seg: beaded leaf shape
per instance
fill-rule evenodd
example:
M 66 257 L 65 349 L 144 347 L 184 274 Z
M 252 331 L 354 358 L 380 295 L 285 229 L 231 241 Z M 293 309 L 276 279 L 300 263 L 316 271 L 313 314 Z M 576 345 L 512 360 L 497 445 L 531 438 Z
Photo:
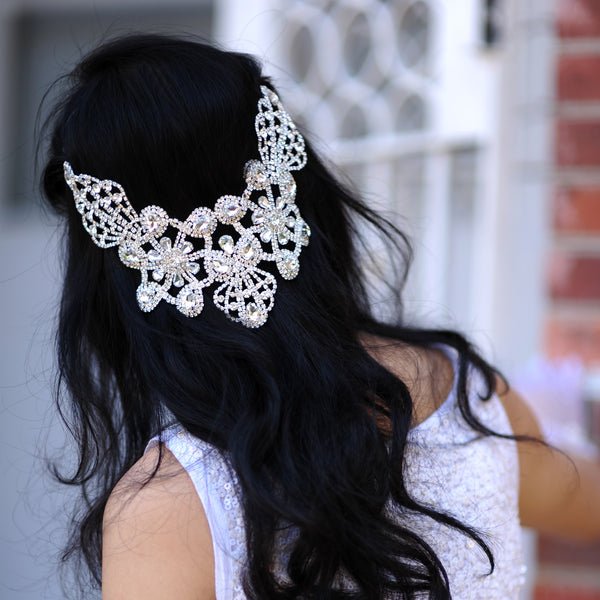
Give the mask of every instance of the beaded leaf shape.
M 141 282 L 137 289 L 137 301 L 142 311 L 150 312 L 163 300 L 173 305 L 186 316 L 193 317 L 201 313 L 204 305 L 204 289 L 214 284 L 213 303 L 230 318 L 252 329 L 265 323 L 274 304 L 277 281 L 272 274 L 260 268 L 262 262 L 274 262 L 280 275 L 289 280 L 298 276 L 300 250 L 309 243 L 310 229 L 302 218 L 295 202 L 296 184 L 290 171 L 302 169 L 307 161 L 304 140 L 276 94 L 266 86 L 262 86 L 255 123 L 260 159 L 246 162 L 244 172 L 246 187 L 241 196 L 225 195 L 219 198 L 212 209 L 207 207 L 196 208 L 184 221 L 169 217 L 165 210 L 155 205 L 147 206 L 138 214 L 129 202 L 122 186 L 113 180 L 100 180 L 84 173 L 76 175 L 68 162 L 64 162 L 64 177 L 74 195 L 76 209 L 81 214 L 83 225 L 96 245 L 102 248 L 118 247 L 118 255 L 123 264 L 141 272 Z M 213 237 L 216 230 L 225 228 L 230 231 Z M 176 232 L 166 236 L 168 228 Z

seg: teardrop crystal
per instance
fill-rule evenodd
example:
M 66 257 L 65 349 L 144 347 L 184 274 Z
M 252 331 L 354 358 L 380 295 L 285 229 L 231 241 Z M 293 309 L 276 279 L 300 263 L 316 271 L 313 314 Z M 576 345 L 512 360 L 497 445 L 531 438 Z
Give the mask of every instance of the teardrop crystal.
M 136 295 L 139 306 L 142 311 L 148 312 L 153 310 L 161 300 L 161 288 L 156 282 L 152 282 L 141 283 L 137 290 Z
M 310 228 L 306 223 L 303 223 L 300 234 L 300 243 L 306 246 L 309 242 L 309 238 L 311 233 Z
M 196 304 L 198 299 L 198 295 L 192 291 L 188 291 L 182 295 L 180 300 L 182 308 L 189 310 L 193 308 Z
M 255 255 L 255 251 L 253 246 L 250 241 L 245 241 L 242 245 L 240 249 L 240 252 L 243 257 L 247 260 L 251 260 L 254 256 Z
M 232 237 L 228 235 L 224 235 L 219 238 L 219 245 L 223 251 L 230 255 L 234 253 L 233 252 L 235 247 L 234 241 Z
M 181 287 L 185 284 L 185 280 L 180 272 L 176 272 L 173 278 L 173 284 L 177 287 Z
M 131 267 L 135 267 L 139 265 L 141 261 L 139 256 L 134 249 L 134 248 L 128 245 L 124 245 L 119 250 L 119 255 L 122 262 L 127 266 Z
M 192 219 L 192 234 L 196 236 L 200 236 L 208 231 L 210 226 L 210 220 L 206 214 L 202 214 L 195 215 Z
M 283 268 L 287 277 L 293 277 L 298 273 L 299 265 L 297 259 L 293 258 L 290 258 L 284 261 Z
M 177 296 L 176 304 L 179 310 L 184 314 L 191 317 L 198 315 L 202 311 L 203 305 L 203 299 L 201 290 L 195 287 L 191 284 L 189 284 L 182 288 Z
M 286 250 L 280 252 L 280 256 L 277 261 L 277 265 L 280 273 L 286 279 L 292 279 L 296 277 L 299 271 L 299 262 L 295 254 Z
M 212 262 L 212 265 L 214 269 L 217 273 L 225 274 L 226 273 L 230 270 L 228 263 L 224 260 L 220 258 L 214 258 Z

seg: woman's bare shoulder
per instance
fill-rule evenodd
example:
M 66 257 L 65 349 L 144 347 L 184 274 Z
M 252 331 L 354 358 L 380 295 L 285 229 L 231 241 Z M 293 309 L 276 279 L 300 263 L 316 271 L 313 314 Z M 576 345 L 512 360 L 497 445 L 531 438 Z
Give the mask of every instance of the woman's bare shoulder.
M 104 512 L 103 529 L 102 586 L 104 600 L 119 600 L 127 598 L 140 597 L 150 600 L 168 597 L 177 597 L 184 600 L 214 598 L 214 561 L 210 528 L 203 508 L 190 477 L 173 455 L 163 446 L 159 462 L 159 446 L 148 451 L 126 474 L 115 487 L 109 498 Z
M 423 421 L 439 408 L 450 394 L 452 390 L 454 379 L 454 368 L 451 360 L 442 350 L 435 348 L 424 348 L 408 345 L 396 340 L 384 338 L 368 334 L 362 334 L 360 338 L 365 348 L 375 360 L 403 381 L 408 388 L 414 402 L 414 414 L 413 427 Z

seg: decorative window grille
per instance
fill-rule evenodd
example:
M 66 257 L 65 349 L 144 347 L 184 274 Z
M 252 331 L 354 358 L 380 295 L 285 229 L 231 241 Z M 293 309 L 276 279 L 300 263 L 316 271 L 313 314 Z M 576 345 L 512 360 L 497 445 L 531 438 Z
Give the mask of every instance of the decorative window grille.
M 317 139 L 326 143 L 336 159 L 366 196 L 387 212 L 396 215 L 398 225 L 414 238 L 417 259 L 407 288 L 408 312 L 415 316 L 463 322 L 470 319 L 473 272 L 473 235 L 479 150 L 473 141 L 446 139 L 437 130 L 432 115 L 437 97 L 439 19 L 444 17 L 437 0 L 381 0 L 293 1 L 281 2 L 285 23 L 280 42 L 282 63 L 289 65 L 291 80 L 285 100 Z

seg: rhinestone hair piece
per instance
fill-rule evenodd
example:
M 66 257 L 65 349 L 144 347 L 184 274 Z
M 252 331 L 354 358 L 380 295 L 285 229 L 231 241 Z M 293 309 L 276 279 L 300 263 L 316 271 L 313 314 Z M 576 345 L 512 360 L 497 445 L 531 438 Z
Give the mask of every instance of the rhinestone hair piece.
M 310 230 L 295 204 L 296 184 L 290 171 L 302 169 L 307 161 L 304 140 L 276 94 L 262 85 L 255 122 L 260 160 L 247 161 L 244 171 L 246 187 L 241 196 L 225 195 L 219 198 L 212 209 L 207 207 L 196 208 L 184 221 L 169 217 L 165 210 L 155 205 L 147 206 L 138 214 L 129 202 L 122 186 L 113 180 L 101 180 L 85 174 L 76 175 L 68 162 L 64 162 L 64 177 L 73 193 L 77 211 L 81 214 L 83 226 L 100 248 L 118 247 L 118 254 L 123 265 L 141 271 L 141 282 L 137 289 L 137 301 L 142 311 L 150 312 L 163 300 L 174 305 L 184 315 L 194 317 L 201 313 L 204 305 L 204 289 L 214 284 L 213 303 L 230 318 L 252 329 L 265 323 L 274 304 L 277 281 L 272 274 L 260 268 L 262 262 L 274 262 L 283 279 L 295 279 L 299 270 L 299 256 L 303 247 L 309 244 Z M 217 228 L 230 231 L 213 237 Z M 166 236 L 169 228 L 176 232 Z

